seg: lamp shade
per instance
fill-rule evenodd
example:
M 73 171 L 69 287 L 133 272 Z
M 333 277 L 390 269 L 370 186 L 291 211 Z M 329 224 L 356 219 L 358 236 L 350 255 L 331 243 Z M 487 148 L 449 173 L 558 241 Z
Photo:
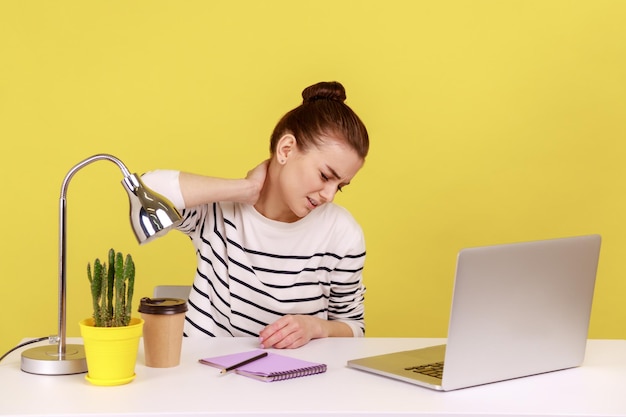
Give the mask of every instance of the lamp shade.
M 139 177 L 135 173 L 125 177 L 122 182 L 129 196 L 130 208 L 130 219 L 132 228 L 137 239 L 140 244 L 146 243 L 166 233 L 180 222 L 181 218 L 179 213 L 169 200 L 145 186 Z

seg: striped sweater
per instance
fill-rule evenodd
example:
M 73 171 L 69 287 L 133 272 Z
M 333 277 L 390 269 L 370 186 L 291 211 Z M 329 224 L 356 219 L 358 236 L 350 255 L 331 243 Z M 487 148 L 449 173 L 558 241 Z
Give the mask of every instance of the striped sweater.
M 182 210 L 183 221 L 177 228 L 191 237 L 196 252 L 197 267 L 185 324 L 185 335 L 234 336 L 257 336 L 261 329 L 286 314 L 304 314 L 330 320 L 339 320 L 349 325 L 355 336 L 364 336 L 364 286 L 362 282 L 362 273 L 365 257 L 365 245 L 362 230 L 347 210 L 333 203 L 324 204 L 293 224 L 266 219 L 250 205 L 226 202 L 220 202 Z M 158 183 L 149 185 L 159 193 Z

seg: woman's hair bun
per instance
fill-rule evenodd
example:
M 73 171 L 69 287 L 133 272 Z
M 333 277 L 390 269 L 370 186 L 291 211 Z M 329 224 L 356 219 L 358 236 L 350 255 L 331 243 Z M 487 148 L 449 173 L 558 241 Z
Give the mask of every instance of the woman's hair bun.
M 343 102 L 346 100 L 346 93 L 342 84 L 338 82 L 333 81 L 331 82 L 320 82 L 304 89 L 302 93 L 303 103 L 313 102 L 319 100 L 329 100 Z

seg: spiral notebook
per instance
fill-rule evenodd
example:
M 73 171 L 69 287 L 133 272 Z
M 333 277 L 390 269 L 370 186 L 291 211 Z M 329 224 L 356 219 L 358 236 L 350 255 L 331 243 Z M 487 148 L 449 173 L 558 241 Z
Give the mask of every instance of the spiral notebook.
M 322 373 L 328 369 L 326 364 L 307 361 L 278 354 L 259 349 L 250 351 L 220 356 L 200 359 L 200 363 L 222 369 L 225 369 L 262 353 L 267 352 L 267 356 L 244 365 L 233 370 L 235 373 L 266 382 L 278 381 Z

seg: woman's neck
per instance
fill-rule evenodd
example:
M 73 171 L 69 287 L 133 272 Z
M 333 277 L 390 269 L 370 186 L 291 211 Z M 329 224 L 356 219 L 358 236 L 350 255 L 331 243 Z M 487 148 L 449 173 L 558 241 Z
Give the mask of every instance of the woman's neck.
M 262 189 L 258 200 L 253 206 L 260 214 L 269 219 L 289 223 L 295 222 L 299 219 L 289 208 L 285 203 L 277 183 L 278 171 L 280 169 L 274 161 L 269 164 L 267 176 Z

